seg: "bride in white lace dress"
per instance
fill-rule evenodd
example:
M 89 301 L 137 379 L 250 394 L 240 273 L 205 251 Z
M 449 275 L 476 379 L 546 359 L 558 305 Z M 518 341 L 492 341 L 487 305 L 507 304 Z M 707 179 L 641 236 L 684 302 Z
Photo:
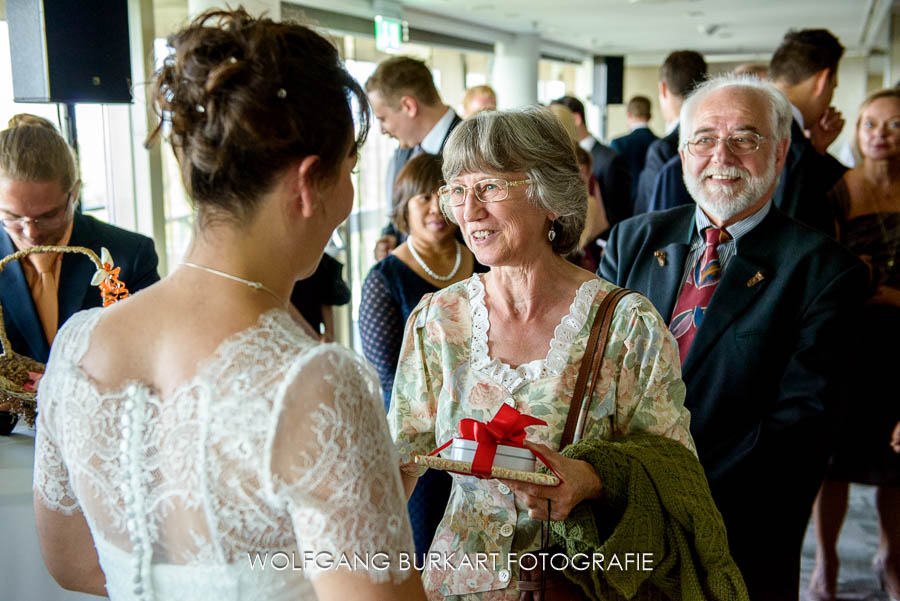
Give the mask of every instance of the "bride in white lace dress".
M 284 308 L 295 280 L 312 273 L 334 228 L 348 216 L 354 195 L 350 175 L 368 126 L 366 97 L 326 40 L 305 27 L 255 19 L 239 11 L 205 14 L 168 41 L 175 51 L 160 71 L 154 93 L 182 170 L 183 182 L 198 210 L 195 238 L 183 264 L 166 279 L 119 304 L 74 315 L 58 334 L 40 390 L 34 483 L 37 526 L 45 561 L 61 586 L 122 600 L 357 599 L 424 599 L 418 574 L 403 569 L 402 554 L 413 552 L 411 532 L 375 374 L 353 354 L 337 345 L 320 345 L 306 325 Z M 360 105 L 360 132 L 355 140 L 351 97 Z

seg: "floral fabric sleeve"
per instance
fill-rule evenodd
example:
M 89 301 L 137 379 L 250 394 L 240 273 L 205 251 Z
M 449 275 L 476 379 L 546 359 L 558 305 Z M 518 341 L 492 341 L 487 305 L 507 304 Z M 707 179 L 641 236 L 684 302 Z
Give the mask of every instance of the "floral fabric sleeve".
M 611 389 L 615 388 L 615 413 L 613 417 L 613 436 L 622 437 L 634 432 L 650 432 L 678 441 L 697 455 L 690 431 L 690 413 L 684 405 L 685 387 L 681 377 L 681 366 L 677 346 L 664 321 L 646 298 L 635 293 L 624 298 L 616 312 L 616 318 L 611 329 L 603 370 L 610 370 L 603 378 L 611 381 Z
M 442 384 L 441 356 L 426 339 L 426 324 L 433 294 L 426 294 L 410 315 L 407 322 L 397 367 L 388 418 L 388 425 L 398 453 L 403 471 L 411 476 L 420 477 L 427 469 L 412 463 L 414 455 L 427 455 L 436 448 L 435 437 L 435 424 L 437 409 L 436 391 L 440 391 Z

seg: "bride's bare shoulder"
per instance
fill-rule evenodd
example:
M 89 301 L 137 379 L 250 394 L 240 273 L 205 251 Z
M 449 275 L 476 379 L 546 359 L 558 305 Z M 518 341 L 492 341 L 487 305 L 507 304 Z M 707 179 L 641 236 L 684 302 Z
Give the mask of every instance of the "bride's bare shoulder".
M 116 389 L 121 382 L 138 380 L 146 383 L 164 395 L 192 377 L 199 363 L 213 354 L 224 339 L 257 323 L 259 314 L 236 307 L 226 299 L 216 299 L 186 291 L 163 280 L 120 302 L 105 308 L 91 334 L 90 344 L 80 363 L 82 370 L 101 386 Z

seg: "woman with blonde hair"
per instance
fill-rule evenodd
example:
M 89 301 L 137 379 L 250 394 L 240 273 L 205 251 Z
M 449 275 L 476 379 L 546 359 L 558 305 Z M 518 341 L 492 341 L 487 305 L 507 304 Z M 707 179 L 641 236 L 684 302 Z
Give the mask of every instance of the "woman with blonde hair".
M 876 508 L 879 520 L 879 543 L 873 564 L 882 585 L 892 599 L 900 599 L 900 437 L 900 406 L 897 402 L 896 352 L 883 352 L 885 342 L 900 340 L 900 184 L 900 89 L 883 89 L 870 95 L 860 106 L 855 132 L 855 150 L 859 160 L 858 166 L 848 171 L 829 194 L 837 216 L 838 239 L 867 263 L 871 271 L 870 299 L 860 314 L 854 317 L 857 338 L 853 343 L 858 363 L 848 370 L 853 379 L 852 398 L 847 398 L 848 412 L 836 451 L 814 506 L 814 516 L 817 539 L 816 566 L 810 583 L 809 596 L 817 601 L 834 601 L 837 590 L 839 567 L 837 543 L 848 503 L 849 481 L 876 486 Z

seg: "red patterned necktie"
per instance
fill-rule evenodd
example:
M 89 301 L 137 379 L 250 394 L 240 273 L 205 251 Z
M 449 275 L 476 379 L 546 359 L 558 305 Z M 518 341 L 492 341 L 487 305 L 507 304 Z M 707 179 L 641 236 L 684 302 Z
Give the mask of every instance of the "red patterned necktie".
M 669 327 L 675 337 L 678 344 L 682 364 L 683 364 L 696 332 L 701 323 L 707 306 L 721 277 L 721 269 L 717 246 L 731 238 L 725 229 L 710 227 L 703 230 L 705 241 L 705 247 L 683 286 L 673 312 L 673 316 Z

